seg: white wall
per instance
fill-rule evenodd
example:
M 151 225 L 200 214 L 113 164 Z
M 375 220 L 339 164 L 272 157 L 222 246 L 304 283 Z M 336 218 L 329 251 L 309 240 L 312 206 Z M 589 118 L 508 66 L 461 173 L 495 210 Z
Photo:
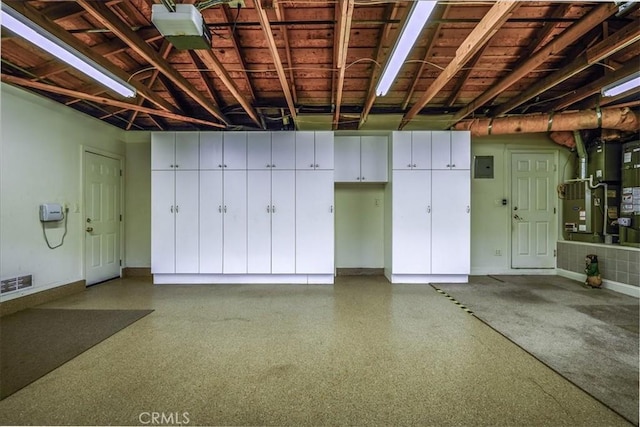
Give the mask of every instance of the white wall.
M 384 188 L 384 184 L 335 184 L 335 243 L 336 247 L 335 260 L 336 268 L 384 268 Z
M 8 300 L 25 294 L 43 290 L 83 279 L 83 244 L 84 234 L 81 207 L 82 200 L 81 187 L 82 172 L 81 168 L 82 146 L 120 155 L 124 154 L 123 132 L 119 129 L 103 123 L 62 105 L 3 83 L 0 87 L 1 104 L 0 111 L 0 237 L 0 277 L 4 279 L 32 273 L 34 282 L 33 291 L 14 292 L 0 296 L 0 300 Z M 68 218 L 68 232 L 63 246 L 52 251 L 45 245 L 38 213 L 38 205 L 45 202 L 68 203 L 71 208 Z M 59 242 L 63 231 L 63 226 L 46 231 L 53 245 Z

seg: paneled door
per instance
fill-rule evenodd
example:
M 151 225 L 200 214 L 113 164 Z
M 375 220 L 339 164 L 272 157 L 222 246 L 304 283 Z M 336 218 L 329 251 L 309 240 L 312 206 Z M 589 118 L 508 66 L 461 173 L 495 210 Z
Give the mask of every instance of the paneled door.
M 512 268 L 555 268 L 554 248 L 557 236 L 555 222 L 555 172 L 554 153 L 512 153 L 511 160 L 511 172 L 512 202 L 511 206 L 512 236 Z
M 85 278 L 88 285 L 93 284 L 120 276 L 120 217 L 121 213 L 120 204 L 120 160 L 85 151 L 84 156 L 84 203 L 85 221 L 84 225 L 85 233 Z

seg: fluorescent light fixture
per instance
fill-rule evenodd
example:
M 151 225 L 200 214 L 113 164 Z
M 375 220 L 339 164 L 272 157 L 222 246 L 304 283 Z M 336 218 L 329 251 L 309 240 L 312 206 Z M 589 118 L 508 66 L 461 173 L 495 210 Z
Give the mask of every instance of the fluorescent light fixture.
M 611 97 L 616 96 L 623 93 L 635 88 L 640 87 L 640 72 L 636 72 L 602 88 L 602 95 L 605 97 Z
M 75 49 L 40 27 L 12 9 L 8 7 L 2 7 L 1 12 L 1 22 L 2 26 L 73 67 L 79 71 L 101 83 L 108 88 L 125 97 L 136 97 L 136 89 L 125 81 L 116 76 Z
M 413 2 L 404 26 L 401 31 L 400 37 L 394 47 L 376 87 L 376 96 L 383 96 L 387 93 L 405 61 L 409 53 L 429 18 L 438 1 L 431 1 L 419 0 Z

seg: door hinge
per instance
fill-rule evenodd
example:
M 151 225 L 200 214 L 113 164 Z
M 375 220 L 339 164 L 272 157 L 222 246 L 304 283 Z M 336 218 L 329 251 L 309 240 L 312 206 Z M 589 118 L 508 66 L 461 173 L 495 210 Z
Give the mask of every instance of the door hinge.
M 121 168 L 119 171 L 120 176 L 123 176 L 123 172 Z
M 119 221 L 122 222 L 122 214 L 120 214 L 119 217 Z M 555 214 L 555 210 L 554 208 L 554 212 Z
M 553 171 L 557 171 L 557 166 L 555 163 L 553 166 Z
M 554 257 L 557 257 L 557 251 L 558 250 L 554 249 L 553 254 Z
M 553 208 L 553 213 L 556 214 L 556 207 Z
M 119 266 L 122 266 L 122 260 L 119 260 Z

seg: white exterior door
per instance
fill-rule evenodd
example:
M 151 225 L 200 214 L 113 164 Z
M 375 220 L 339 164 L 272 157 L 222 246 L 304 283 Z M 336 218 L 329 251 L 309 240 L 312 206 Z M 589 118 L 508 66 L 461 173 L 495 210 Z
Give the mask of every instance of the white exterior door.
M 247 231 L 247 262 L 249 274 L 271 274 L 271 171 L 267 170 L 249 170 L 247 177 L 248 181 L 247 192 L 247 202 L 248 214 Z
M 392 264 L 392 274 L 431 274 L 431 171 L 422 170 L 408 171 L 394 171 L 392 181 L 393 185 L 392 202 L 392 249 L 393 253 Z
M 85 271 L 87 284 L 92 284 L 120 276 L 120 160 L 88 152 L 84 152 L 84 164 L 85 212 L 86 216 L 85 227 Z
M 295 255 L 296 250 L 295 233 L 296 214 L 295 209 L 295 191 L 296 187 L 295 176 L 295 171 L 291 170 L 273 170 L 271 177 L 271 197 L 272 201 L 271 224 L 271 272 L 274 274 L 291 274 L 295 273 Z
M 557 236 L 555 224 L 555 184 L 554 155 L 550 153 L 513 153 L 511 162 L 512 210 L 512 268 L 555 268 L 555 258 L 553 252 Z
M 199 269 L 199 247 L 198 243 L 199 239 L 199 182 L 198 171 L 175 171 L 175 205 L 174 209 L 175 215 L 175 273 L 198 273 Z
M 335 182 L 361 182 L 360 155 L 360 137 L 354 136 L 345 136 L 343 137 L 336 137 L 335 142 L 334 178 Z
M 221 170 L 205 170 L 200 172 L 200 185 L 199 204 L 200 216 L 199 239 L 199 273 L 218 274 L 222 273 L 223 247 L 223 214 L 222 210 L 223 204 L 223 185 L 222 181 L 223 173 Z
M 470 274 L 470 170 L 433 170 L 432 175 L 432 221 L 431 274 Z
M 224 220 L 223 265 L 223 273 L 228 274 L 243 274 L 247 273 L 247 171 L 226 170 L 223 174 L 224 200 L 223 208 Z
M 386 182 L 388 179 L 388 139 L 384 136 L 361 136 L 360 157 L 361 182 Z
M 296 171 L 296 273 L 303 274 L 334 274 L 334 226 L 333 203 L 334 191 L 333 171 Z
M 152 170 L 151 223 L 151 269 L 152 273 L 175 273 L 175 216 L 174 212 L 175 192 L 175 171 Z

